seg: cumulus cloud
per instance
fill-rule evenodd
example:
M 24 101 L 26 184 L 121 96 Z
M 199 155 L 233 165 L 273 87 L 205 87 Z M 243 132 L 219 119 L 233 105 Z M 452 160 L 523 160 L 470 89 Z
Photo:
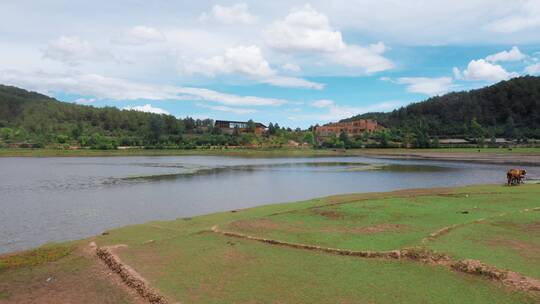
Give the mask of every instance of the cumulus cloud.
M 293 11 L 282 20 L 275 22 L 266 32 L 267 42 L 272 48 L 288 51 L 324 51 L 328 52 L 337 51 L 345 48 L 345 44 L 342 39 L 342 33 L 331 28 L 329 20 L 325 15 L 318 12 L 309 5 L 306 5 L 300 9 Z
M 386 50 L 384 43 L 379 43 L 367 47 L 356 45 L 349 45 L 344 42 L 341 32 L 332 28 L 326 15 L 318 12 L 309 5 L 306 5 L 298 9 L 292 11 L 282 20 L 274 22 L 264 33 L 267 44 L 274 49 L 285 52 L 303 52 L 322 53 L 329 61 L 349 67 L 361 68 L 370 73 L 387 70 L 393 68 L 393 63 L 382 55 Z
M 258 111 L 254 109 L 242 108 L 236 108 L 227 106 L 217 105 L 197 104 L 197 106 L 216 111 L 227 112 L 240 115 L 249 114 L 257 112 Z
M 514 61 L 518 61 L 522 60 L 526 58 L 526 55 L 521 52 L 517 46 L 515 46 L 509 51 L 504 51 L 491 55 L 487 56 L 485 59 L 490 62 L 501 62 Z
M 531 75 L 536 75 L 540 74 L 540 63 L 537 63 L 530 65 L 525 68 L 525 73 Z
M 180 71 L 187 74 L 199 74 L 212 77 L 222 74 L 238 74 L 250 77 L 259 82 L 278 86 L 323 89 L 323 84 L 312 82 L 301 78 L 284 76 L 278 75 L 276 71 L 272 69 L 269 63 L 263 56 L 259 47 L 253 45 L 251 46 L 240 46 L 226 49 L 225 54 L 208 58 L 200 58 L 193 61 L 185 61 L 180 63 Z
M 136 45 L 140 45 L 157 42 L 162 42 L 166 40 L 164 34 L 158 30 L 154 28 L 146 26 L 140 25 L 132 28 L 125 33 L 112 39 L 113 43 L 121 44 Z
M 164 114 L 169 115 L 171 114 L 167 111 L 161 108 L 152 106 L 151 104 L 146 104 L 142 106 L 129 106 L 122 108 L 125 110 L 132 110 L 136 111 L 152 113 L 159 114 Z
M 229 94 L 202 88 L 175 86 L 157 85 L 135 82 L 124 79 L 104 76 L 96 74 L 57 74 L 38 72 L 32 73 L 10 70 L 8 71 L 0 71 L 0 82 L 11 85 L 19 86 L 45 93 L 56 91 L 81 95 L 100 99 L 113 100 L 193 100 L 214 102 L 229 106 L 277 106 L 289 102 L 283 99 L 256 97 L 258 96 L 244 96 Z
M 57 39 L 50 42 L 44 52 L 43 51 L 43 57 L 63 62 L 70 65 L 76 65 L 84 61 L 104 61 L 113 60 L 114 58 L 110 53 L 99 50 L 92 45 L 87 41 L 83 40 L 77 36 L 62 36 Z
M 470 61 L 466 69 L 462 72 L 458 69 L 454 67 L 454 73 L 458 79 L 472 80 L 487 81 L 493 82 L 497 81 L 506 80 L 510 78 L 519 76 L 519 74 L 514 72 L 509 72 L 505 70 L 502 66 L 495 64 L 489 62 L 483 59 L 479 59 Z
M 434 78 L 424 77 L 400 77 L 395 82 L 399 84 L 407 85 L 407 91 L 414 93 L 418 93 L 425 94 L 430 96 L 443 94 L 449 92 L 455 86 L 451 77 L 438 77 Z
M 257 18 L 249 12 L 247 5 L 244 3 L 238 3 L 231 6 L 227 6 L 215 5 L 212 7 L 211 11 L 207 13 L 205 12 L 200 15 L 199 20 L 203 22 L 210 20 L 214 20 L 226 24 L 252 24 L 256 22 Z

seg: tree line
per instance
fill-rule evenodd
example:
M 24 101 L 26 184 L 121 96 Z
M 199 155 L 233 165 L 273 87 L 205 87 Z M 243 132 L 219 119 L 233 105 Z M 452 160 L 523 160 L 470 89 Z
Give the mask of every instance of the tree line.
M 540 77 L 524 76 L 501 82 L 491 86 L 471 91 L 450 93 L 442 96 L 433 97 L 421 102 L 411 104 L 388 113 L 368 113 L 349 118 L 343 121 L 349 121 L 359 119 L 375 119 L 381 124 L 391 130 L 403 141 L 413 137 L 416 141 L 420 136 L 420 141 L 425 143 L 428 138 L 463 138 L 475 141 L 488 141 L 499 137 L 508 139 L 525 140 L 533 138 L 540 139 Z
M 306 132 L 299 129 L 284 128 L 270 122 L 267 134 L 260 136 L 255 134 L 255 124 L 251 119 L 248 123 L 248 132 L 240 132 L 236 131 L 231 134 L 223 134 L 221 129 L 214 127 L 214 121 L 210 119 L 178 118 L 172 115 L 156 114 L 130 110 L 123 110 L 113 107 L 96 108 L 96 107 L 62 102 L 44 95 L 14 87 L 0 85 L 0 143 L 14 143 L 24 147 L 43 147 L 52 145 L 65 146 L 73 145 L 98 149 L 113 149 L 119 146 L 143 146 L 149 148 L 177 148 L 188 149 L 207 146 L 225 146 L 270 145 L 281 146 L 292 140 L 302 142 Z

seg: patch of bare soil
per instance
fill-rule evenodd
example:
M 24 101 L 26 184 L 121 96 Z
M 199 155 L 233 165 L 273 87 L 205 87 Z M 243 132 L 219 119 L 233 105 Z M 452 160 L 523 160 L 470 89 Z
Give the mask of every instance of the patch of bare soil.
M 312 212 L 313 213 L 320 216 L 324 217 L 331 220 L 339 220 L 344 218 L 343 214 L 340 213 L 334 210 L 327 210 L 317 209 L 313 209 Z
M 252 259 L 250 256 L 235 248 L 235 243 L 233 242 L 227 242 L 230 247 L 226 249 L 222 257 L 224 261 L 233 263 L 240 262 L 244 263 Z
M 78 248 L 72 254 L 57 261 L 37 266 L 14 269 L 10 269 L 0 273 L 0 289 L 8 294 L 8 298 L 0 301 L 0 303 L 39 303 L 47 304 L 68 303 L 79 304 L 108 303 L 112 304 L 129 303 L 139 304 L 148 303 L 128 289 L 119 281 L 114 279 L 110 270 L 97 260 L 96 255 L 88 256 L 88 248 Z
M 386 232 L 403 232 L 407 231 L 408 227 L 406 225 L 385 223 L 386 224 L 382 224 L 371 226 L 349 227 L 324 227 L 316 231 L 319 232 L 341 233 L 360 234 L 374 234 Z
M 540 259 L 540 246 L 535 244 L 524 241 L 512 239 L 502 239 L 498 238 L 487 241 L 490 246 L 508 248 L 518 251 L 521 256 L 528 259 Z
M 540 220 L 539 222 L 535 222 L 528 224 L 527 223 L 524 227 L 524 229 L 526 232 L 535 233 L 539 233 L 540 231 Z
M 406 225 L 385 223 L 386 224 L 381 224 L 373 226 L 351 228 L 347 230 L 348 232 L 362 234 L 373 234 L 385 232 L 403 232 L 407 230 L 407 226 Z

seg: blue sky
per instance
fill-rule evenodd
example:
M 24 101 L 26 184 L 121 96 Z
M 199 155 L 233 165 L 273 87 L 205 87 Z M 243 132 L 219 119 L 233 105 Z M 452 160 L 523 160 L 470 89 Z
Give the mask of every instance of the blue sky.
M 240 120 L 254 119 L 263 123 L 276 122 L 283 126 L 302 127 L 332 121 L 371 111 L 386 111 L 450 91 L 474 89 L 518 76 L 540 74 L 540 1 L 535 0 L 403 1 L 392 0 L 281 1 L 161 1 L 126 0 L 116 1 L 8 1 L 0 2 L 0 83 L 18 86 L 50 95 L 64 101 L 97 106 L 106 106 L 200 118 Z

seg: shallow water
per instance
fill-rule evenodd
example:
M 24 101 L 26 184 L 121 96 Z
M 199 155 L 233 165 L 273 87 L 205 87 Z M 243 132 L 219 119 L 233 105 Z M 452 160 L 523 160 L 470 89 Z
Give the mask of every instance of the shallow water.
M 47 242 L 77 239 L 101 233 L 106 229 L 153 220 L 166 220 L 271 203 L 285 202 L 343 193 L 384 191 L 409 188 L 453 186 L 482 183 L 504 183 L 507 166 L 450 162 L 392 160 L 381 160 L 358 157 L 336 158 L 279 158 L 267 159 L 183 156 L 179 157 L 103 157 L 81 158 L 0 158 L 0 252 L 6 252 L 34 247 Z M 540 167 L 527 167 L 529 175 L 540 175 Z

